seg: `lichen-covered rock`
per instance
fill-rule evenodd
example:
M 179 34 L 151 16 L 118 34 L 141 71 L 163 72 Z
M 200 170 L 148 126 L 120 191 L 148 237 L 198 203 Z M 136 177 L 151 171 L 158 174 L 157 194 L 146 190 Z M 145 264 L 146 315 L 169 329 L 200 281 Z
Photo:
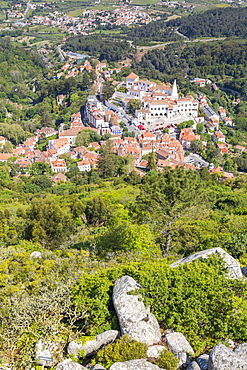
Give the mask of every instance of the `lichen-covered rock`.
M 68 354 L 72 354 L 77 357 L 79 357 L 78 351 L 85 351 L 85 355 L 88 356 L 92 355 L 94 353 L 98 350 L 107 345 L 115 341 L 119 334 L 120 333 L 116 330 L 108 330 L 96 336 L 96 339 L 88 341 L 83 345 L 74 341 L 70 342 L 68 346 L 67 351 Z
M 209 355 L 207 354 L 202 354 L 204 355 L 200 355 L 196 360 L 196 361 L 198 364 L 201 370 L 207 370 L 208 368 Z
M 215 346 L 211 351 L 209 355 L 208 370 L 247 370 L 247 361 L 243 359 L 236 355 L 236 353 L 232 350 L 220 343 Z
M 188 370 L 201 370 L 198 364 L 196 364 L 198 363 L 194 361 L 185 369 Z
M 233 350 L 236 355 L 247 362 L 247 343 L 244 343 L 237 345 Z
M 241 270 L 240 265 L 235 259 L 221 248 L 219 247 L 215 247 L 217 248 L 213 248 L 198 252 L 192 255 L 176 261 L 170 265 L 170 266 L 174 268 L 177 267 L 182 264 L 186 263 L 191 262 L 200 258 L 207 258 L 213 254 L 217 254 L 221 256 L 225 263 L 225 266 L 228 270 L 228 274 L 226 275 L 230 278 L 236 279 L 237 278 L 241 278 L 243 275 Z
M 73 341 L 69 343 L 67 348 L 67 352 L 70 356 L 71 354 L 77 357 L 79 357 L 79 356 L 78 352 L 83 350 L 83 348 L 82 344 L 79 343 L 75 341 Z
M 133 295 L 128 293 L 138 290 L 140 286 L 134 279 L 128 276 L 123 276 L 115 282 L 113 293 L 113 302 L 118 318 L 122 335 L 128 334 L 133 339 L 151 345 L 158 343 L 161 339 L 161 335 L 158 323 L 156 319 L 152 313 L 150 313 L 143 303 L 141 295 Z
M 148 347 L 147 353 L 147 357 L 149 357 L 158 358 L 161 353 L 165 350 L 165 347 L 158 344 L 156 344 L 156 345 Z
M 40 366 L 43 366 L 44 364 L 45 363 L 46 367 L 53 367 L 55 363 L 56 363 L 62 359 L 63 347 L 59 342 L 48 342 L 41 340 L 39 340 L 36 345 L 36 357 Z M 43 357 L 52 359 L 52 361 L 47 361 L 46 362 L 39 357 Z
M 185 352 L 181 352 L 175 355 L 175 357 L 177 357 L 179 361 L 178 366 L 180 368 L 187 368 L 187 366 L 191 364 L 191 361 L 187 353 Z
M 189 354 L 187 355 L 192 355 L 194 354 L 194 350 L 193 349 L 183 334 L 179 332 L 174 332 L 165 335 L 166 340 L 169 350 L 175 354 L 178 354 L 183 352 Z
M 81 365 L 75 362 L 74 362 L 70 359 L 66 359 L 57 365 L 56 370 L 88 370 L 88 369 Z
M 160 370 L 160 368 L 158 366 L 147 361 L 142 359 L 138 359 L 136 360 L 132 360 L 124 362 L 118 362 L 112 365 L 109 369 L 110 370 Z
M 165 350 L 165 347 L 161 345 L 155 345 L 148 347 L 147 353 L 147 357 L 154 358 L 158 358 L 161 353 Z
M 41 258 L 42 256 L 41 252 L 35 251 L 34 251 L 30 254 L 30 258 Z
M 97 364 L 93 366 L 89 369 L 92 370 L 106 370 L 102 365 L 98 364 Z

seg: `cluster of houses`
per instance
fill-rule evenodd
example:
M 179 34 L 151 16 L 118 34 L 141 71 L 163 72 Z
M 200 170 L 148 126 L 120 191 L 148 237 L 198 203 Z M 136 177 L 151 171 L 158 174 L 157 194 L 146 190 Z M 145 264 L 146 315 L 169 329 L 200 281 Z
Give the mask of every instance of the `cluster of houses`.
M 76 160 L 76 164 L 80 172 L 88 172 L 93 169 L 97 169 L 99 158 L 99 150 L 106 141 L 92 142 L 85 146 L 76 147 L 76 139 L 78 134 L 85 129 L 90 129 L 100 134 L 104 133 L 100 124 L 97 128 L 97 123 L 85 126 L 82 120 L 80 111 L 71 116 L 70 128 L 65 130 L 60 126 L 58 131 L 50 127 L 44 127 L 36 131 L 34 136 L 29 138 L 15 148 L 12 153 L 0 153 L 0 162 L 7 162 L 8 158 L 13 157 L 17 157 L 15 163 L 20 167 L 20 173 L 28 173 L 31 165 L 36 162 L 44 162 L 49 164 L 54 175 L 51 181 L 66 181 L 66 173 L 69 169 L 62 155 L 66 153 L 70 157 Z M 157 156 L 157 166 L 160 170 L 167 166 L 172 168 L 181 167 L 188 169 L 197 169 L 201 167 L 198 163 L 189 163 L 186 159 L 185 151 L 190 150 L 192 141 L 200 140 L 200 135 L 194 133 L 193 127 L 181 129 L 178 138 L 171 137 L 168 133 L 162 133 L 154 134 L 147 130 L 139 131 L 138 137 L 128 137 L 122 138 L 122 132 L 113 133 L 114 126 L 120 127 L 116 123 L 115 113 L 109 109 L 103 112 L 108 124 L 106 131 L 111 133 L 110 139 L 112 143 L 113 152 L 117 155 L 122 157 L 131 156 L 133 160 L 133 168 L 139 175 L 143 176 L 148 165 L 148 162 L 145 156 L 150 153 L 155 152 Z M 228 149 L 228 145 L 222 132 L 218 130 L 213 133 L 213 139 L 224 154 L 227 152 L 224 148 Z M 86 107 L 88 107 L 88 112 L 95 109 L 95 115 L 99 114 L 96 110 L 102 108 L 94 97 L 89 97 Z M 36 148 L 36 145 L 40 140 L 45 138 L 49 140 L 46 148 L 43 152 Z M 233 177 L 233 174 L 226 173 L 220 168 L 216 171 L 222 173 L 223 178 Z M 6 142 L 5 137 L 0 137 L 0 145 L 3 146 Z M 240 152 L 246 151 L 244 147 L 236 146 L 236 150 Z M 209 163 L 204 161 L 204 166 L 208 167 Z M 213 174 L 216 170 L 212 168 L 211 171 Z
M 66 180 L 65 174 L 68 170 L 65 160 L 61 156 L 66 153 L 76 161 L 79 171 L 86 172 L 97 168 L 99 157 L 99 150 L 104 141 L 90 143 L 87 147 L 83 146 L 76 147 L 76 139 L 78 134 L 85 129 L 93 130 L 102 136 L 107 134 L 112 142 L 115 153 L 120 156 L 133 156 L 133 167 L 142 175 L 148 163 L 144 156 L 155 151 L 158 160 L 157 164 L 158 168 L 182 166 L 186 168 L 199 168 L 203 166 L 209 167 L 209 163 L 201 161 L 188 160 L 185 151 L 191 151 L 191 142 L 202 139 L 196 132 L 197 123 L 203 123 L 203 133 L 207 132 L 212 136 L 212 140 L 220 150 L 222 154 L 228 153 L 230 147 L 219 125 L 221 119 L 228 127 L 233 125 L 231 118 L 227 116 L 226 110 L 220 107 L 217 113 L 208 105 L 206 96 L 201 96 L 197 99 L 191 96 L 179 97 L 176 81 L 172 85 L 144 80 L 134 73 L 130 73 L 123 82 L 114 80 L 122 68 L 109 68 L 106 63 L 94 62 L 87 60 L 78 63 L 78 55 L 72 56 L 62 67 L 61 71 L 57 72 L 56 79 L 63 75 L 72 77 L 83 71 L 92 71 L 96 72 L 95 90 L 100 92 L 100 86 L 103 81 L 109 81 L 117 88 L 110 101 L 100 102 L 95 95 L 89 95 L 83 113 L 83 118 L 80 112 L 72 114 L 69 128 L 65 130 L 62 124 L 57 132 L 54 128 L 45 127 L 36 131 L 34 135 L 15 148 L 12 153 L 0 153 L 0 161 L 7 161 L 10 156 L 17 156 L 16 162 L 19 166 L 21 172 L 28 172 L 30 166 L 35 162 L 45 162 L 49 164 L 57 179 Z M 178 130 L 174 119 L 186 117 L 194 122 L 194 126 Z M 129 103 L 134 100 L 138 100 L 142 107 L 136 110 L 134 116 L 129 113 Z M 133 124 L 135 137 L 123 137 L 123 127 Z M 49 140 L 45 151 L 37 150 L 37 143 L 44 138 Z M 57 105 L 66 105 L 66 95 L 57 95 Z M 168 128 L 165 134 L 162 129 L 156 130 L 152 124 L 157 120 L 162 123 L 161 128 Z M 241 153 L 245 148 L 236 145 L 236 151 Z M 198 108 L 203 112 L 203 116 L 198 116 Z M 207 142 L 201 141 L 206 148 Z M 4 142 L 0 141 L 0 145 L 4 145 Z
M 58 27 L 64 31 L 75 35 L 80 34 L 88 35 L 91 31 L 99 25 L 104 26 L 129 26 L 135 24 L 147 24 L 153 20 L 159 20 L 160 16 L 151 18 L 149 14 L 138 7 L 127 5 L 129 4 L 124 4 L 112 10 L 91 9 L 83 11 L 81 15 L 76 17 L 70 16 L 62 12 L 55 11 L 47 14 L 48 15 L 33 15 L 25 25 L 44 25 L 52 27 Z M 19 4 L 21 6 L 17 9 L 12 9 L 9 13 L 12 18 L 23 18 L 24 7 Z M 29 7 L 33 9 L 40 7 L 40 4 L 31 4 L 30 2 Z M 44 2 L 41 5 L 45 9 Z M 20 25 L 22 24 L 16 24 L 16 26 Z
M 66 153 L 73 159 L 77 160 L 76 163 L 80 172 L 87 172 L 93 169 L 97 169 L 97 165 L 99 160 L 99 155 L 98 151 L 105 141 L 95 142 L 89 143 L 87 147 L 84 146 L 76 147 L 76 138 L 79 132 L 89 127 L 79 126 L 65 130 L 57 131 L 52 128 L 46 127 L 36 131 L 34 136 L 29 138 L 14 149 L 12 153 L 0 153 L 0 162 L 7 162 L 8 158 L 16 156 L 15 162 L 20 168 L 20 173 L 27 172 L 33 162 L 44 162 L 49 164 L 54 174 L 60 173 L 65 174 L 68 170 L 65 160 L 61 156 Z M 145 175 L 139 171 L 147 168 L 147 161 L 142 157 L 151 152 L 156 152 L 158 159 L 157 166 L 161 168 L 168 166 L 174 168 L 177 166 L 183 166 L 186 168 L 195 168 L 195 167 L 185 163 L 183 146 L 180 140 L 173 139 L 166 134 L 155 135 L 147 131 L 140 133 L 137 138 L 131 137 L 126 137 L 122 140 L 121 135 L 113 135 L 110 139 L 113 144 L 113 152 L 122 157 L 128 156 L 132 156 L 133 160 L 133 165 L 139 173 Z M 47 148 L 43 152 L 34 148 L 40 139 L 48 138 L 55 135 L 59 138 L 48 140 Z M 0 137 L 0 144 L 4 145 L 6 141 L 5 137 Z M 61 175 L 55 179 L 64 180 L 67 178 Z M 89 128 L 98 132 L 101 130 Z M 70 122 L 73 123 L 73 116 Z

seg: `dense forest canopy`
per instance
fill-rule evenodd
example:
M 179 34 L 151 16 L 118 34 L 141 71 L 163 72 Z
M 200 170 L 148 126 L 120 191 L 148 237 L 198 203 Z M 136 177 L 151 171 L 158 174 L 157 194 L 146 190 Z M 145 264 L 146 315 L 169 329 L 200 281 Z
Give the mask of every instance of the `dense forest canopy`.
M 182 17 L 168 22 L 168 25 L 175 27 L 178 27 L 178 31 L 190 38 L 198 38 L 207 36 L 210 37 L 230 37 L 234 36 L 242 38 L 247 38 L 247 11 L 246 7 L 240 8 L 230 8 L 221 8 L 211 9 L 205 12 L 191 15 L 187 17 Z
M 208 75 L 223 76 L 231 76 L 235 78 L 242 78 L 246 75 L 247 69 L 246 52 L 247 54 L 247 45 L 246 41 L 228 40 L 212 42 L 203 43 L 185 44 L 178 43 L 169 45 L 163 50 L 153 50 L 144 55 L 141 61 L 132 65 L 137 69 L 138 73 L 145 73 L 151 78 L 155 71 L 160 72 L 166 77 L 177 75 L 195 77 L 207 77 Z
M 91 56 L 97 57 L 100 61 L 105 59 L 109 61 L 118 61 L 122 59 L 132 53 L 134 53 L 134 50 L 128 42 L 124 40 L 117 40 L 114 38 L 109 37 L 105 38 L 97 35 L 93 35 L 89 36 L 80 36 L 69 38 L 65 44 L 64 49 L 68 51 L 69 50 L 75 52 L 87 52 Z
M 168 27 L 167 24 L 164 19 L 156 21 L 155 21 L 148 23 L 150 24 L 136 26 L 126 31 L 126 38 L 137 42 L 144 41 L 158 41 L 162 42 L 166 41 L 177 40 L 181 38 L 180 36 L 175 33 L 171 27 Z

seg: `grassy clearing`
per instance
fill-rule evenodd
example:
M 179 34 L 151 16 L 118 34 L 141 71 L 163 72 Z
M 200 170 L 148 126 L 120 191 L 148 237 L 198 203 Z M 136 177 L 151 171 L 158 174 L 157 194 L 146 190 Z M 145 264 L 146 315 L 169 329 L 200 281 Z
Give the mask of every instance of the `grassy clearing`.
M 179 15 L 174 14 L 174 15 L 169 16 L 165 21 L 167 22 L 174 19 L 181 18 L 181 16 Z
M 216 4 L 215 6 L 219 8 L 226 8 L 232 6 L 230 4 L 222 3 L 220 4 Z

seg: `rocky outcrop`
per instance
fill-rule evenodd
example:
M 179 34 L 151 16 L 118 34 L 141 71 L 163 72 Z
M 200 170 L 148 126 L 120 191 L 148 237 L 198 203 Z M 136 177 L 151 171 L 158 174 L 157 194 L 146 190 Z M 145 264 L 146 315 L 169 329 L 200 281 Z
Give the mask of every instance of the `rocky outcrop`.
M 131 338 L 150 345 L 156 344 L 160 341 L 161 337 L 159 326 L 157 321 L 153 314 L 144 306 L 141 295 L 133 295 L 128 293 L 138 290 L 140 286 L 134 279 L 128 276 L 124 276 L 117 280 L 115 283 L 113 291 L 113 303 L 117 314 L 122 335 L 128 334 Z
M 106 370 L 102 365 L 98 364 L 97 364 L 93 366 L 89 369 L 92 370 Z
M 57 365 L 56 370 L 88 370 L 87 368 L 75 362 L 74 363 L 71 359 L 67 359 Z
M 68 354 L 72 354 L 77 357 L 79 357 L 78 352 L 79 351 L 85 351 L 86 356 L 89 356 L 93 354 L 98 350 L 107 345 L 115 341 L 119 334 L 120 333 L 116 330 L 110 330 L 102 333 L 96 336 L 96 339 L 88 341 L 83 345 L 74 341 L 70 342 L 67 349 Z
M 165 335 L 166 340 L 169 350 L 175 354 L 178 354 L 183 352 L 189 354 L 189 355 L 193 355 L 194 354 L 194 350 L 193 349 L 183 334 L 179 332 L 174 332 Z
M 198 252 L 192 255 L 179 260 L 174 262 L 170 266 L 174 268 L 177 267 L 182 264 L 194 261 L 200 258 L 208 258 L 208 256 L 215 254 L 217 254 L 222 257 L 225 263 L 225 265 L 228 270 L 228 277 L 233 279 L 240 278 L 243 276 L 240 266 L 240 264 L 230 255 L 221 248 L 217 247 L 218 248 L 213 248 Z
M 208 368 L 209 355 L 205 354 L 204 354 L 200 356 L 196 359 L 196 361 L 198 364 L 201 370 L 207 370 Z
M 196 364 L 198 363 L 194 361 L 185 369 L 188 370 L 201 370 L 198 364 Z
M 165 350 L 165 347 L 161 345 L 152 345 L 154 346 L 150 346 L 147 351 L 147 357 L 152 358 L 158 358 L 161 353 Z
M 188 366 L 191 362 L 189 356 L 189 355 L 193 355 L 194 353 L 193 349 L 187 340 L 182 333 L 178 332 L 173 332 L 165 335 L 167 345 L 169 350 L 175 354 L 175 355 L 179 360 L 179 367 L 183 367 Z
M 233 350 L 236 355 L 247 362 L 247 343 L 242 343 L 244 344 L 240 344 L 235 347 L 234 350 Z
M 247 370 L 247 363 L 246 359 L 244 360 L 235 353 L 232 349 L 228 348 L 222 344 L 221 343 L 217 345 L 216 345 L 211 351 L 209 355 L 208 370 Z
M 145 360 L 141 359 L 139 360 L 132 360 L 124 362 L 118 362 L 112 365 L 109 369 L 110 370 L 160 370 L 160 368 L 158 366 L 151 363 Z

